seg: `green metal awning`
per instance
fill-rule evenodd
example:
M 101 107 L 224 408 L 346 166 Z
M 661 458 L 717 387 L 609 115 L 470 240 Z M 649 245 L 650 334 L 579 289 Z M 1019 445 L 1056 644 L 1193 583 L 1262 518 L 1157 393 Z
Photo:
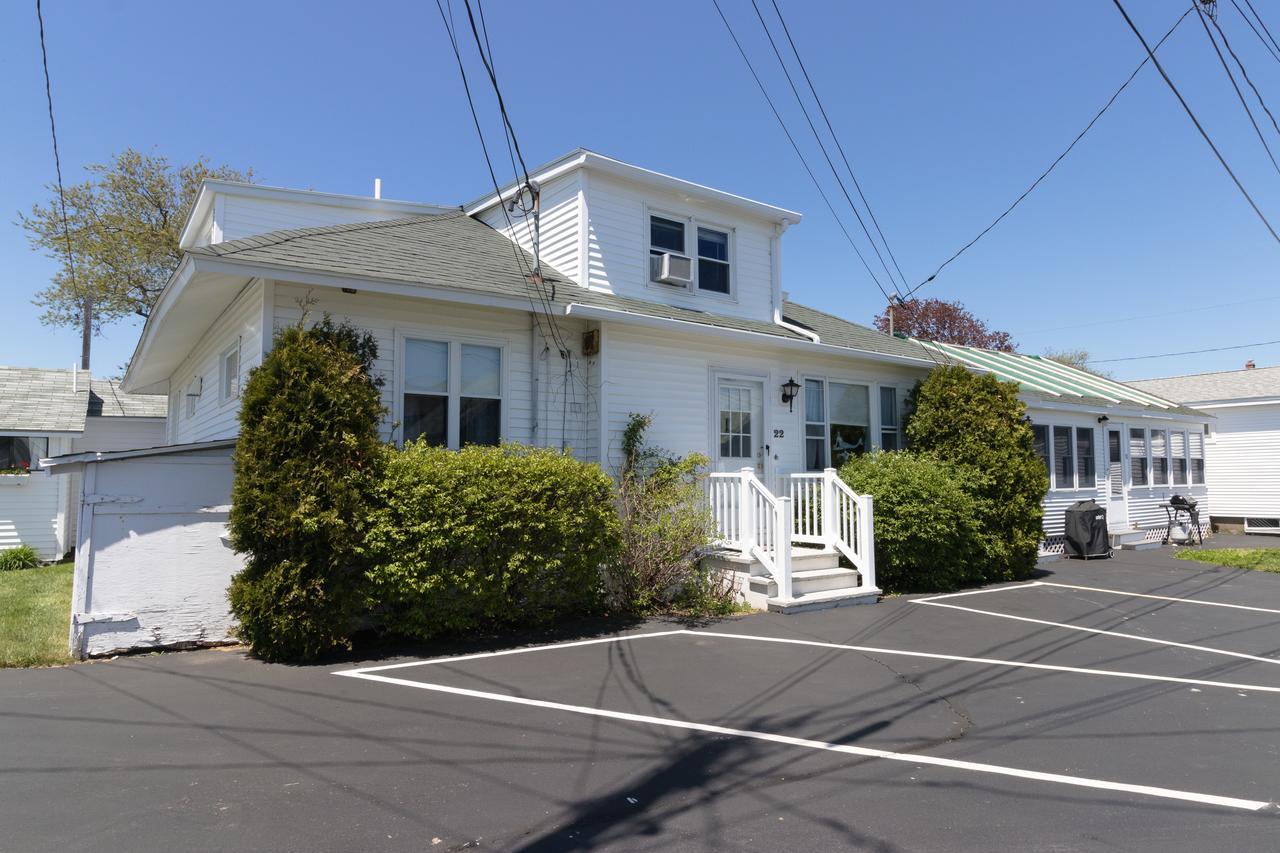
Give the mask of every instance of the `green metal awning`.
M 1047 358 L 934 342 L 921 341 L 922 345 L 932 349 L 947 359 L 990 372 L 1003 381 L 1015 382 L 1025 389 L 1032 390 L 1069 401 L 1073 398 L 1089 398 L 1102 400 L 1112 404 L 1131 404 L 1168 410 L 1179 409 L 1179 404 L 1142 391 L 1130 386 Z

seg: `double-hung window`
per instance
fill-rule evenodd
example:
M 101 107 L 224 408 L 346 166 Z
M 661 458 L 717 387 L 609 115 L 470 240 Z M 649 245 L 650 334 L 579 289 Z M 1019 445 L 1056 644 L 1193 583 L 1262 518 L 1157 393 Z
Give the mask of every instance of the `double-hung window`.
M 1129 431 L 1130 452 L 1131 486 L 1145 486 L 1149 484 L 1148 453 L 1145 429 L 1132 427 Z
M 40 470 L 40 459 L 48 456 L 48 437 L 6 436 L 0 438 L 0 473 L 9 474 L 20 474 Z
M 222 353 L 220 360 L 220 402 L 226 402 L 239 396 L 240 388 L 240 343 L 238 339 L 236 344 Z
M 1190 483 L 1197 485 L 1205 484 L 1204 449 L 1204 439 L 1203 432 L 1189 432 L 1190 452 Z
M 1170 445 L 1172 460 L 1173 485 L 1188 485 L 1187 437 L 1185 432 L 1173 430 L 1170 434 Z
M 1055 463 L 1055 487 L 1059 489 L 1074 489 L 1075 463 L 1073 445 L 1072 428 L 1068 426 L 1054 426 L 1052 430 L 1053 436 L 1053 451 Z
M 1094 447 L 1095 433 L 1094 428 L 1076 427 L 1076 436 L 1077 478 L 1076 487 L 1080 489 L 1096 488 L 1096 459 Z
M 897 389 L 892 387 L 880 387 L 880 398 L 881 448 L 887 451 L 901 450 L 900 427 L 900 414 Z
M 1050 455 L 1049 434 L 1049 427 L 1044 425 L 1033 425 L 1033 449 L 1035 453 L 1042 461 L 1045 467 L 1047 475 L 1052 479 L 1053 468 Z
M 433 445 L 456 448 L 471 444 L 497 445 L 501 440 L 503 391 L 502 374 L 502 349 L 496 346 L 409 338 L 404 343 L 402 423 L 404 441 L 421 440 Z
M 690 230 L 696 251 L 694 257 L 694 285 L 698 291 L 730 296 L 732 289 L 730 231 L 660 214 L 651 214 L 649 218 L 650 256 L 654 257 L 669 253 L 689 257 Z M 650 271 L 651 279 L 655 274 L 655 267 L 651 265 Z
M 821 470 L 828 466 L 839 467 L 852 456 L 867 452 L 870 432 L 869 388 L 865 385 L 817 379 L 805 379 L 805 415 L 806 467 L 810 470 Z
M 1150 434 L 1150 450 L 1152 465 L 1152 484 L 1159 486 L 1168 485 L 1169 479 L 1168 443 L 1166 430 L 1151 429 Z

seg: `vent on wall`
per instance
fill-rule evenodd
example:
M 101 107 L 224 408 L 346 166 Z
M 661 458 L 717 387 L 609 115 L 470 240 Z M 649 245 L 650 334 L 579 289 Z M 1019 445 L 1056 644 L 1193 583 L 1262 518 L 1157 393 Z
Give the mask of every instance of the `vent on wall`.
M 1259 533 L 1280 534 L 1280 518 L 1252 518 L 1246 517 L 1244 527 L 1246 533 Z

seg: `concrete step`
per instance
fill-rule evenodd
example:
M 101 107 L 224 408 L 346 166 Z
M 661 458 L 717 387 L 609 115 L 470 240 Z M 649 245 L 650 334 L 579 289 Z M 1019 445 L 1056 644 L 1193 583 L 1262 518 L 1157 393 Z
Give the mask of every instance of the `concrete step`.
M 832 568 L 793 570 L 792 577 L 792 593 L 797 597 L 814 593 L 845 589 L 856 589 L 859 585 L 860 579 L 857 570 L 837 567 Z M 765 594 L 770 598 L 778 596 L 778 585 L 772 577 L 767 575 L 751 576 L 750 583 L 752 591 Z
M 1121 550 L 1130 551 L 1141 551 L 1158 549 L 1162 547 L 1162 542 L 1159 540 L 1125 543 L 1119 546 Z
M 1109 531 L 1110 543 L 1114 549 L 1116 547 L 1121 547 L 1128 544 L 1138 544 L 1144 542 L 1146 537 L 1146 531 L 1131 528 L 1131 529 Z
M 792 614 L 845 606 L 876 603 L 881 593 L 878 589 L 867 590 L 859 589 L 835 589 L 795 596 L 791 601 L 784 601 L 772 596 L 767 603 L 768 611 L 786 614 Z

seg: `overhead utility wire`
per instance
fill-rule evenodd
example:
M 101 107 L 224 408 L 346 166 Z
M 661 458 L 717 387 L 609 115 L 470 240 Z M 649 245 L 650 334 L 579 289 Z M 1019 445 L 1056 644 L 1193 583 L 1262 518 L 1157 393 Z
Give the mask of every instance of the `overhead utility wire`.
M 1005 218 L 1047 178 L 1102 117 L 1131 83 L 1150 60 L 1150 56 L 1143 59 L 1124 82 L 1063 151 L 1005 210 L 968 242 L 936 268 L 933 274 L 910 289 L 907 293 L 908 299 L 921 288 L 935 280 L 942 270 L 952 263 L 983 238 Z M 1157 43 L 1154 49 L 1158 49 L 1174 32 L 1192 10 L 1189 6 L 1174 24 Z
M 1241 17 L 1261 42 L 1266 49 L 1277 62 L 1280 62 L 1280 53 L 1263 35 L 1247 14 L 1241 8 L 1235 0 L 1231 0 L 1233 6 Z
M 1277 51 L 1280 51 L 1280 43 L 1278 43 L 1253 5 L 1249 0 L 1245 0 L 1246 5 L 1256 19 L 1258 24 L 1263 30 L 1270 41 L 1271 45 L 1275 47 Z
M 70 232 L 60 158 L 45 41 L 45 34 L 41 0 L 36 0 L 36 7 L 42 63 L 45 85 L 47 106 L 55 164 L 56 180 L 67 264 L 73 292 L 78 290 L 75 264 Z M 89 369 L 89 359 L 88 344 L 91 335 L 92 313 L 92 301 L 87 291 L 82 294 L 82 346 L 81 370 Z
M 1280 344 L 1280 339 L 1261 342 L 1195 350 L 1118 358 L 1102 359 L 1092 359 L 1087 362 L 1093 364 L 1111 363 L 1179 356 L 1234 350 Z
M 1280 236 L 1273 227 L 1224 158 L 1167 73 L 1119 0 L 1112 1 L 1125 20 L 1127 24 L 1143 46 L 1156 69 L 1174 94 L 1202 137 L 1210 147 L 1219 162 L 1277 243 L 1280 243 Z
M 499 205 L 502 206 L 499 185 L 488 150 L 487 145 L 470 90 L 465 68 L 453 29 L 446 14 L 441 0 L 436 0 L 436 4 L 449 37 L 463 84 L 465 93 L 486 164 L 495 190 L 499 195 Z M 535 304 L 533 296 L 526 292 L 539 333 L 544 339 L 555 340 L 554 336 L 548 332 L 539 316 L 539 307 Z M 523 272 L 528 269 L 516 243 L 512 240 L 512 248 L 518 269 Z
M 1250 77 L 1242 61 L 1231 46 L 1224 31 L 1217 20 L 1217 16 L 1206 16 L 1222 40 L 1224 46 L 1238 67 L 1242 76 L 1252 91 L 1261 107 L 1266 113 L 1274 129 L 1280 135 L 1280 125 Z
M 875 240 L 872 236 L 857 206 L 851 196 L 842 177 L 837 169 L 798 89 L 770 29 L 766 23 L 756 0 L 751 0 L 758 19 L 805 119 L 830 170 L 864 234 L 868 240 L 894 290 L 901 296 L 902 290 L 896 281 Z M 907 287 L 904 279 L 902 286 Z
M 842 145 L 803 61 L 776 0 L 771 1 L 788 42 L 827 127 L 851 179 L 893 264 L 905 287 L 906 283 L 905 277 L 892 250 L 849 162 Z
M 843 234 L 886 301 L 890 301 L 890 296 L 878 279 L 854 241 L 807 161 L 767 91 L 732 27 L 725 16 L 718 0 L 711 0 L 714 6 L 762 94 L 795 152 Z
M 1207 37 L 1210 41 L 1223 69 L 1227 76 L 1259 140 L 1278 175 L 1280 175 L 1280 167 L 1256 120 L 1254 115 L 1238 84 L 1209 27 L 1205 15 L 1200 9 L 1197 0 L 1192 4 L 1201 22 Z

